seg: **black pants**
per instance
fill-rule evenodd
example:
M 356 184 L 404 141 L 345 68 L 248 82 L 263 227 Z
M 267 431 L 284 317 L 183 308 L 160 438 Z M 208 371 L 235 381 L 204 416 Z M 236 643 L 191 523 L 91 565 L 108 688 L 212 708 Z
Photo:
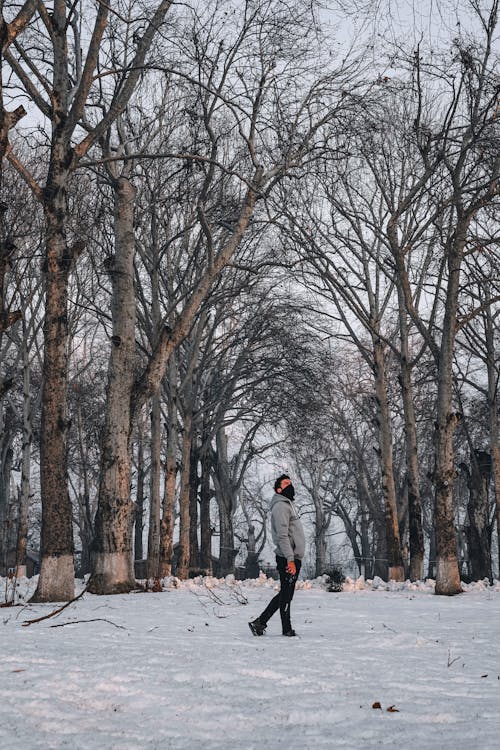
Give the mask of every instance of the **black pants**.
M 296 572 L 295 577 L 286 572 L 287 561 L 285 557 L 276 556 L 277 567 L 280 577 L 281 588 L 279 593 L 274 597 L 260 616 L 259 619 L 264 626 L 279 608 L 280 612 L 283 633 L 287 632 L 291 629 L 290 608 L 295 589 L 295 585 L 301 568 L 301 560 L 295 558 Z

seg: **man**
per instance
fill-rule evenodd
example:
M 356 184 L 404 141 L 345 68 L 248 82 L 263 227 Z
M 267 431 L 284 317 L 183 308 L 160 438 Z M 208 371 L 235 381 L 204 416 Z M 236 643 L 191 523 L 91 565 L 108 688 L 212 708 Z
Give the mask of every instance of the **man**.
M 281 586 L 280 591 L 271 601 L 259 617 L 248 624 L 255 637 L 264 635 L 268 621 L 279 608 L 280 612 L 283 635 L 290 637 L 297 636 L 291 625 L 290 608 L 305 549 L 305 537 L 303 527 L 294 505 L 294 488 L 289 475 L 283 474 L 276 481 L 274 486 L 275 494 L 271 502 L 271 524 L 272 536 L 275 547 L 277 567 L 279 572 Z

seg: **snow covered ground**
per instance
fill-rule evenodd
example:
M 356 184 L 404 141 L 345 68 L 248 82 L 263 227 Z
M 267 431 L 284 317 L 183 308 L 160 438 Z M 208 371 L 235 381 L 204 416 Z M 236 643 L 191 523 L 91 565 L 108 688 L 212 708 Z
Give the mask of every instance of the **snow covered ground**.
M 318 582 L 301 582 L 293 604 L 293 623 L 300 637 L 288 639 L 280 635 L 279 615 L 270 622 L 265 637 L 252 637 L 246 621 L 258 615 L 273 594 L 274 582 L 263 578 L 242 583 L 206 579 L 175 586 L 176 580 L 166 579 L 166 591 L 110 597 L 84 596 L 56 616 L 27 626 L 23 623 L 55 610 L 52 604 L 2 608 L 0 612 L 0 749 L 5 750 L 50 750 L 58 748 L 105 750 L 215 749 L 252 750 L 339 748 L 358 750 L 382 747 L 410 750 L 497 750 L 500 746 L 500 586 L 470 585 L 463 595 L 450 598 L 434 596 L 432 582 L 421 585 L 348 582 L 343 593 L 327 593 Z M 21 581 L 19 591 L 26 593 L 28 581 Z M 6 582 L 0 579 L 2 599 Z

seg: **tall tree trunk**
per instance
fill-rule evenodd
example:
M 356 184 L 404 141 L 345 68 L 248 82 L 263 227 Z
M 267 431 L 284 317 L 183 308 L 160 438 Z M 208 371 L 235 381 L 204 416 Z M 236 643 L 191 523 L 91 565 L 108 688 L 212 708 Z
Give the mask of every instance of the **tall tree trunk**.
M 384 345 L 379 338 L 374 338 L 373 346 L 374 360 L 374 369 L 377 405 L 377 421 L 379 437 L 380 463 L 385 511 L 387 553 L 388 565 L 388 580 L 404 581 L 404 569 L 401 550 L 396 494 L 393 469 L 393 458 L 391 420 L 388 401 L 384 354 Z
M 210 514 L 211 493 L 210 484 L 211 461 L 210 450 L 207 449 L 202 451 L 201 460 L 200 508 L 200 568 L 205 575 L 212 575 L 212 553 L 211 549 L 212 533 Z
M 78 508 L 79 519 L 78 524 L 78 529 L 81 545 L 81 552 L 79 573 L 82 577 L 91 572 L 91 561 L 90 556 L 93 537 L 93 514 L 91 505 L 89 480 L 88 471 L 88 452 L 86 451 L 83 434 L 82 413 L 81 403 L 77 400 L 75 412 L 76 418 L 75 430 L 78 444 L 78 449 L 81 466 L 81 470 L 77 492 Z
M 135 332 L 136 306 L 134 288 L 134 262 L 135 242 L 133 225 L 135 190 L 127 178 L 121 175 L 114 185 L 115 208 L 114 219 L 115 241 L 115 257 L 107 262 L 112 282 L 112 312 L 113 330 L 108 370 L 108 381 L 106 411 L 102 442 L 99 500 L 95 523 L 95 532 L 93 548 L 93 568 L 88 588 L 92 593 L 107 594 L 131 591 L 135 585 L 132 544 L 133 506 L 130 495 L 131 463 L 130 443 L 131 433 L 130 395 L 133 387 L 135 366 Z
M 380 510 L 375 507 L 375 504 L 366 475 L 366 470 L 358 453 L 358 459 L 354 464 L 353 469 L 357 491 L 358 502 L 360 509 L 361 561 L 362 568 L 360 572 L 367 579 L 373 578 L 374 572 L 374 556 L 373 549 L 374 541 L 370 534 L 370 520 L 374 529 L 380 525 L 384 526 L 383 520 L 379 520 Z
M 427 571 L 427 578 L 431 579 L 435 579 L 436 575 L 436 549 L 435 532 L 434 528 L 431 528 L 429 536 L 429 555 Z
M 361 519 L 360 523 L 361 529 L 361 564 L 360 573 L 367 579 L 373 577 L 373 569 L 371 557 L 372 557 L 371 552 L 369 536 L 369 525 L 367 508 L 365 502 L 363 502 L 361 513 Z
M 178 384 L 178 372 L 176 354 L 174 353 L 168 362 L 168 413 L 167 446 L 165 472 L 165 481 L 161 522 L 160 527 L 160 577 L 168 576 L 172 574 L 173 552 L 173 540 L 175 520 L 176 487 L 177 467 L 177 457 L 179 440 L 178 431 L 178 404 L 177 400 Z
M 371 550 L 372 558 L 372 573 L 371 577 L 377 576 L 383 579 L 386 575 L 387 569 L 387 552 L 386 548 L 387 540 L 387 524 L 378 523 L 374 518 L 372 536 L 372 546 Z
M 232 506 L 231 497 L 219 496 L 220 537 L 219 574 L 222 577 L 234 573 L 234 563 L 237 552 L 234 548 L 234 531 Z
M 9 421 L 4 405 L 0 402 L 0 524 L 0 553 L 3 566 L 6 570 L 8 566 L 8 554 L 10 549 L 16 540 L 13 534 L 14 529 L 13 520 L 13 508 L 10 495 L 10 488 L 13 453 L 12 447 L 13 435 L 8 423 Z
M 161 438 L 162 432 L 160 391 L 161 393 L 161 383 L 158 391 L 151 397 L 151 436 L 150 503 L 148 541 L 148 578 L 157 578 L 160 573 L 160 540 L 161 506 L 160 488 L 161 478 Z M 153 198 L 151 209 L 151 268 L 150 272 L 151 284 L 151 346 L 154 347 L 161 325 L 159 270 L 160 265 L 159 242 L 156 202 Z
M 23 324 L 23 340 L 22 344 L 23 358 L 23 417 L 22 450 L 21 485 L 19 496 L 19 508 L 17 538 L 16 576 L 20 577 L 26 574 L 29 505 L 31 492 L 30 478 L 31 456 L 32 440 L 33 436 L 30 391 L 30 374 L 29 355 L 27 345 L 27 333 Z
M 65 601 L 74 597 L 74 554 L 71 504 L 68 490 L 67 453 L 68 316 L 67 305 L 68 275 L 72 260 L 66 241 L 64 218 L 67 214 L 66 184 L 67 178 L 62 162 L 66 155 L 61 145 L 56 142 L 53 148 L 55 156 L 45 192 L 46 198 L 44 205 L 47 227 L 46 258 L 45 262 L 46 282 L 45 316 L 43 329 L 44 337 L 44 373 L 42 397 L 40 455 L 40 477 L 42 501 L 41 567 L 38 585 L 32 600 L 37 602 L 52 601 Z
M 199 480 L 198 469 L 199 453 L 193 436 L 190 458 L 190 474 L 189 487 L 190 497 L 189 501 L 190 511 L 190 558 L 189 569 L 190 575 L 199 572 L 199 554 L 198 531 L 198 494 Z
M 137 449 L 137 483 L 135 507 L 134 534 L 134 560 L 138 561 L 142 561 L 144 552 L 143 547 L 144 508 L 145 494 L 144 492 L 145 484 L 144 447 L 144 435 L 143 426 L 141 423 L 138 430 Z
M 216 439 L 217 448 L 216 457 L 216 471 L 214 475 L 214 480 L 216 484 L 216 496 L 219 510 L 220 532 L 219 575 L 224 576 L 234 573 L 234 562 L 237 552 L 234 548 L 234 533 L 233 520 L 235 509 L 235 500 L 231 480 L 227 452 L 227 438 L 224 428 L 220 427 L 217 432 Z
M 318 497 L 315 501 L 315 566 L 316 576 L 320 576 L 325 572 L 326 564 L 326 553 L 327 549 L 326 540 L 326 527 L 324 523 L 323 511 L 321 506 L 321 502 Z
M 449 249 L 448 269 L 449 274 L 438 364 L 437 412 L 436 419 L 434 484 L 435 490 L 434 518 L 436 539 L 436 595 L 453 595 L 462 592 L 458 563 L 453 504 L 453 489 L 455 477 L 453 442 L 453 435 L 459 416 L 453 411 L 452 402 L 453 355 L 457 318 L 457 311 L 461 256 L 455 250 Z
M 190 558 L 190 460 L 192 440 L 192 414 L 190 409 L 186 407 L 184 418 L 182 450 L 180 494 L 179 498 L 180 512 L 179 545 L 179 552 L 177 560 L 176 573 L 177 577 L 184 579 L 188 578 Z
M 409 573 L 411 581 L 423 580 L 424 552 L 424 541 L 422 525 L 422 513 L 418 464 L 418 456 L 416 424 L 411 377 L 411 368 L 408 341 L 408 329 L 407 314 L 401 280 L 397 279 L 401 346 L 401 370 L 400 377 L 404 415 L 408 500 L 409 527 L 410 566 Z
M 160 496 L 161 462 L 160 458 L 161 450 L 161 408 L 159 395 L 155 394 L 152 399 L 151 418 L 151 438 L 150 442 L 151 448 L 150 489 L 150 508 L 148 542 L 148 578 L 156 578 L 159 574 L 160 538 L 160 520 L 161 501 Z
M 259 555 L 256 548 L 256 539 L 255 528 L 251 521 L 248 524 L 247 549 L 247 556 L 244 567 L 245 571 L 245 578 L 259 578 Z
M 472 580 L 482 580 L 486 578 L 492 581 L 490 532 L 488 487 L 491 476 L 491 459 L 490 454 L 484 451 L 472 451 L 470 459 L 470 471 L 467 471 L 469 494 L 469 501 L 467 507 L 468 518 L 467 533 L 467 541 Z
M 498 376 L 496 362 L 494 327 L 491 306 L 487 305 L 484 315 L 485 335 L 487 358 L 488 395 L 489 443 L 491 457 L 495 503 L 495 510 L 498 547 L 498 576 L 500 579 L 500 447 L 499 404 L 497 392 L 498 386 Z M 487 301 L 491 298 L 489 285 L 485 284 L 484 296 Z

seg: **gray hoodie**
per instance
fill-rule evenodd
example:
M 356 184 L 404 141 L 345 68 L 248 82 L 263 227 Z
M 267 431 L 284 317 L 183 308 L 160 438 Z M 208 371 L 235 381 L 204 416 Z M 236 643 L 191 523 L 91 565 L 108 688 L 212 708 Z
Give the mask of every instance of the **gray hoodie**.
M 288 562 L 294 560 L 294 558 L 302 559 L 305 551 L 305 537 L 303 527 L 293 502 L 279 493 L 275 493 L 270 505 L 271 513 L 271 526 L 273 542 L 276 546 L 275 551 L 278 556 L 285 557 Z

